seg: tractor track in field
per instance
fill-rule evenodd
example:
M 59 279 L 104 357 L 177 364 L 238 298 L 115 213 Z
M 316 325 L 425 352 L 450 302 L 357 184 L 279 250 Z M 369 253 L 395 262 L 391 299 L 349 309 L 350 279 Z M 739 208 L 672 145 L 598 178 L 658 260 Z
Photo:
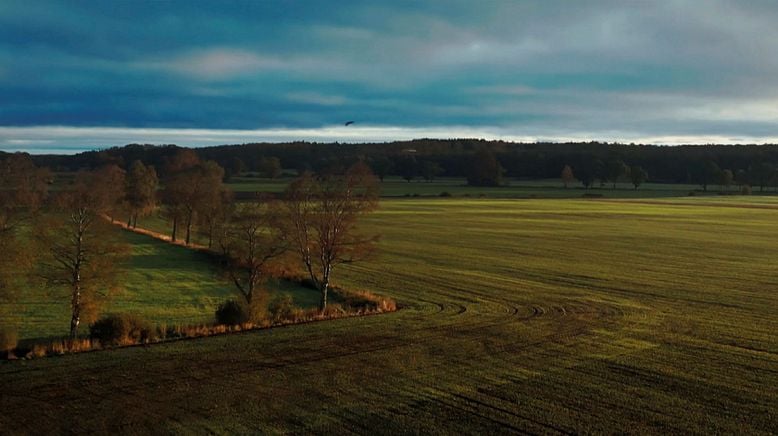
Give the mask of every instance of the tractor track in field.
M 30 391 L 23 370 L 2 373 L 16 377 L 6 383 L 4 398 L 0 403 L 10 416 L 25 415 L 20 411 L 32 407 L 50 411 L 73 407 L 78 401 L 106 402 L 120 398 L 122 404 L 153 404 L 141 414 L 131 409 L 117 411 L 119 418 L 109 422 L 95 423 L 58 423 L 80 433 L 138 431 L 144 428 L 154 428 L 160 421 L 171 420 L 186 425 L 180 416 L 193 416 L 207 420 L 209 415 L 200 407 L 190 406 L 183 400 L 188 395 L 206 392 L 249 379 L 260 371 L 273 371 L 278 374 L 295 367 L 316 366 L 323 362 L 339 359 L 350 359 L 415 347 L 428 349 L 434 344 L 458 341 L 480 344 L 491 358 L 511 364 L 518 353 L 527 352 L 551 343 L 562 344 L 587 334 L 593 329 L 625 316 L 625 311 L 616 305 L 587 301 L 574 301 L 568 304 L 536 302 L 518 302 L 490 297 L 489 291 L 471 295 L 476 298 L 462 298 L 461 289 L 453 288 L 431 290 L 428 297 L 390 316 L 401 316 L 402 329 L 375 335 L 369 332 L 333 337 L 328 346 L 320 347 L 322 338 L 314 334 L 309 337 L 270 340 L 268 348 L 246 359 L 235 359 L 228 356 L 210 355 L 200 363 L 195 362 L 183 367 L 154 365 L 153 376 L 148 376 L 144 368 L 128 368 L 121 375 L 114 372 L 116 364 L 112 361 L 100 366 L 74 369 L 68 375 L 71 382 L 64 386 L 60 383 L 38 383 Z M 422 399 L 494 425 L 504 431 L 523 432 L 521 428 L 492 415 L 507 417 L 509 421 L 524 422 L 551 432 L 566 433 L 565 429 L 556 427 L 509 409 L 485 403 L 465 394 L 434 396 L 428 393 Z M 489 329 L 498 329 L 512 324 L 529 325 L 537 322 L 554 328 L 550 334 L 501 343 L 491 343 L 487 340 Z M 143 229 L 127 229 L 169 242 L 165 235 Z M 264 335 L 274 329 L 244 332 L 240 335 Z M 27 429 L 36 427 L 36 422 L 13 423 Z M 142 348 L 104 352 L 144 352 Z M 76 355 L 63 357 L 63 366 L 65 359 L 79 359 Z M 197 340 L 206 341 L 219 339 L 206 337 Z M 172 346 L 170 342 L 150 346 Z M 292 325 L 284 328 L 311 328 Z M 14 397 L 17 401 L 5 400 Z M 205 248 L 188 246 L 193 249 Z
M 575 319 L 573 326 L 529 341 L 523 340 L 496 346 L 484 345 L 486 351 L 495 358 L 508 363 L 514 354 L 540 348 L 547 343 L 564 343 L 589 332 L 594 322 L 601 317 L 617 316 L 619 312 L 607 307 L 557 307 L 539 304 L 522 305 L 504 302 L 505 311 L 499 312 L 480 312 L 481 307 L 458 304 L 439 303 L 440 312 L 418 312 L 418 318 L 440 318 L 444 325 L 413 327 L 390 335 L 366 336 L 339 341 L 330 347 L 314 348 L 317 338 L 272 343 L 268 356 L 264 354 L 248 360 L 217 360 L 194 366 L 191 370 L 176 368 L 155 369 L 153 378 L 140 383 L 142 370 L 138 368 L 136 377 L 131 372 L 118 380 L 114 379 L 108 392 L 99 381 L 112 376 L 111 365 L 101 369 L 105 374 L 89 370 L 74 378 L 83 382 L 71 383 L 66 390 L 59 382 L 35 386 L 34 395 L 25 395 L 13 404 L 23 408 L 32 406 L 47 410 L 69 404 L 76 398 L 99 402 L 123 398 L 122 404 L 151 404 L 143 414 L 135 414 L 130 406 L 121 419 L 94 429 L 87 425 L 70 428 L 83 433 L 110 431 L 115 432 L 134 432 L 175 416 L 196 416 L 206 421 L 208 414 L 197 407 L 190 407 L 181 399 L 193 391 L 208 392 L 210 387 L 221 388 L 228 379 L 240 384 L 239 380 L 248 379 L 259 371 L 284 371 L 294 367 L 315 366 L 328 360 L 345 359 L 384 353 L 411 347 L 426 347 L 443 339 L 482 342 L 482 334 L 489 329 L 514 323 L 550 322 Z M 428 400 L 506 431 L 521 432 L 516 422 L 526 422 L 552 432 L 566 433 L 564 429 L 551 427 L 546 423 L 493 404 L 486 408 L 468 394 L 449 399 L 429 396 Z M 272 350 L 291 346 L 295 348 L 289 357 L 275 357 Z M 181 386 L 181 378 L 191 377 L 189 385 Z M 496 418 L 494 414 L 506 416 L 507 420 Z M 155 391 L 159 395 L 148 395 Z

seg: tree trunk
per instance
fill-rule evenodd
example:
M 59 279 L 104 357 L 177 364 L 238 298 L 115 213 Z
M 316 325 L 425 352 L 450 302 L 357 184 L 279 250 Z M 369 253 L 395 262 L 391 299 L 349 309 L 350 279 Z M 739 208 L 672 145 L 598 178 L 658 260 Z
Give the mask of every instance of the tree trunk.
M 327 305 L 329 281 L 330 280 L 331 266 L 326 267 L 322 278 L 321 285 L 321 290 L 320 311 L 323 312 L 326 310 Z
M 81 295 L 80 282 L 77 281 L 73 286 L 73 291 L 71 303 L 71 309 L 72 309 L 70 325 L 70 339 L 73 340 L 77 339 L 78 329 L 80 322 Z
M 177 217 L 174 217 L 173 219 L 173 223 L 172 234 L 171 236 L 172 242 L 176 242 L 177 238 Z
M 321 295 L 320 304 L 319 308 L 321 312 L 325 311 L 327 306 L 328 288 L 328 283 L 324 282 L 322 284 Z
M 192 221 L 191 214 L 187 220 L 186 227 L 185 244 L 188 245 L 190 244 L 191 229 Z

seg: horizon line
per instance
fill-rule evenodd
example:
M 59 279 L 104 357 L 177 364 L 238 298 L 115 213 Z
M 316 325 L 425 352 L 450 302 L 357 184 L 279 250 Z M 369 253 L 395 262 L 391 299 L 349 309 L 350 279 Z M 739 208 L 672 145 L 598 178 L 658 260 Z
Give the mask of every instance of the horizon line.
M 327 143 L 385 143 L 426 139 L 448 140 L 465 139 L 522 143 L 586 143 L 590 142 L 664 146 L 693 145 L 761 145 L 778 144 L 778 137 L 680 134 L 651 135 L 613 130 L 596 132 L 564 132 L 557 134 L 523 131 L 517 127 L 477 126 L 425 126 L 415 127 L 372 125 L 332 125 L 310 128 L 215 129 L 197 128 L 130 127 L 41 125 L 37 126 L 0 126 L 0 152 L 26 152 L 32 154 L 56 154 L 67 155 L 125 146 L 130 144 L 175 145 L 191 148 L 226 145 L 237 145 L 253 143 L 281 143 L 300 142 Z

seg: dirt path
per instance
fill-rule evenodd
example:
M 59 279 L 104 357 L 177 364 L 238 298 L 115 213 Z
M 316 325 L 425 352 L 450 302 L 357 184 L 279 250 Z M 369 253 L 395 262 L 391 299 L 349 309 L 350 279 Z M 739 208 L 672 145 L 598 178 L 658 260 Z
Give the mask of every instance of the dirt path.
M 209 250 L 206 246 L 194 243 L 187 244 L 182 240 L 172 241 L 171 237 L 162 233 L 139 227 L 130 227 L 126 224 L 120 221 L 111 221 L 109 217 L 104 217 L 114 225 L 126 230 L 136 233 L 152 237 L 165 242 L 183 247 L 198 250 Z

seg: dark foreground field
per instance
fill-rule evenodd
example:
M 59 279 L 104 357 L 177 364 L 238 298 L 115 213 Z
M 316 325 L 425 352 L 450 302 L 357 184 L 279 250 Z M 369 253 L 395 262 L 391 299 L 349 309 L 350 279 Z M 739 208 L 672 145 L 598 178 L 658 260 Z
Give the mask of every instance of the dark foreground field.
M 491 434 L 496 432 L 557 433 L 584 432 L 769 433 L 778 428 L 778 201 L 734 198 L 662 200 L 385 200 L 368 225 L 384 233 L 381 258 L 340 271 L 340 284 L 390 295 L 406 306 L 398 313 L 309 324 L 234 335 L 0 365 L 0 433 L 101 432 L 157 433 L 326 432 L 393 433 L 402 432 Z

